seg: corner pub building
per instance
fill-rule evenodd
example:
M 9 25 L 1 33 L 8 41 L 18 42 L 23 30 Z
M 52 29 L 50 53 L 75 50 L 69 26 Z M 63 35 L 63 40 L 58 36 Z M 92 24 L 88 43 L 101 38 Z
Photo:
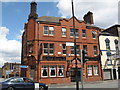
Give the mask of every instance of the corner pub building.
M 100 53 L 99 49 L 98 34 L 99 33 L 101 29 L 95 26 L 93 20 L 93 14 L 92 12 L 88 12 L 84 17 L 84 21 L 80 20 L 79 20 L 75 17 L 67 18 L 56 17 L 48 16 L 44 16 L 38 17 L 37 13 L 36 12 L 37 3 L 35 2 L 31 2 L 31 8 L 30 13 L 28 17 L 28 21 L 24 26 L 24 31 L 22 37 L 22 51 L 21 64 L 26 66 L 27 64 L 28 68 L 22 68 L 22 72 L 21 75 L 29 78 L 33 78 L 36 81 L 43 83 L 49 84 L 64 83 L 68 83 L 74 81 L 75 81 L 75 66 L 74 53 L 73 38 L 73 33 L 74 31 L 72 23 L 74 18 L 75 22 L 76 36 L 76 49 L 77 53 L 78 73 L 80 79 L 80 72 L 81 68 L 80 61 L 80 50 L 84 50 L 86 54 L 84 54 L 90 58 L 84 63 L 83 73 L 84 81 L 96 81 L 101 80 L 103 79 L 101 67 L 101 62 L 99 57 Z

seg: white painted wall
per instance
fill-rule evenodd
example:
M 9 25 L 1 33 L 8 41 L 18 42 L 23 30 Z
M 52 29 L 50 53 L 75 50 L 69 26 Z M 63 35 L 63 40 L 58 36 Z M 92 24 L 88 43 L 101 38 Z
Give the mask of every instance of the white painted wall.
M 117 39 L 118 41 L 118 37 L 114 36 L 105 36 L 101 35 L 99 38 L 100 48 L 100 50 L 106 50 L 106 45 L 105 40 L 107 37 L 110 41 L 110 50 L 115 50 L 115 45 L 114 40 Z M 106 66 L 105 68 L 105 63 L 107 59 L 107 57 L 106 52 L 108 51 L 102 51 L 101 59 L 102 65 L 102 69 L 106 69 L 113 68 L 113 66 Z M 111 52 L 113 54 L 116 52 Z M 112 62 L 114 65 L 114 60 Z

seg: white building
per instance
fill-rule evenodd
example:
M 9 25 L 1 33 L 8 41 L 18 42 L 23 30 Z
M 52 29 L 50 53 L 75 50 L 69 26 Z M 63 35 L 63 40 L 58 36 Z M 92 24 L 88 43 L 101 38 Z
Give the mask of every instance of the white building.
M 114 34 L 111 34 L 107 32 L 103 32 L 101 33 L 100 33 L 99 37 L 99 41 L 101 53 L 101 60 L 102 68 L 103 72 L 104 80 L 109 79 L 119 79 L 118 65 L 119 57 L 119 48 L 118 43 L 119 39 L 118 41 L 118 36 Z

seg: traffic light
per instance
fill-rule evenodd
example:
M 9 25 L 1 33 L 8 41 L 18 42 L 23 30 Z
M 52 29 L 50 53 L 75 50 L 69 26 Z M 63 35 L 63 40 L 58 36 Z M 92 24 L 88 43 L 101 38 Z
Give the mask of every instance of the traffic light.
M 83 63 L 85 63 L 87 61 L 85 56 L 85 52 L 86 51 L 82 50 L 82 55 Z

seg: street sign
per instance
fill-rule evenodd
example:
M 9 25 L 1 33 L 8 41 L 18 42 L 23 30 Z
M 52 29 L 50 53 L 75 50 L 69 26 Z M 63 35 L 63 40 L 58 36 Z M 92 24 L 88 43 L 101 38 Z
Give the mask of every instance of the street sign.
M 66 42 L 66 46 L 74 46 L 74 43 L 72 42 Z
M 28 66 L 23 65 L 21 66 L 19 67 L 21 68 L 28 68 Z
M 107 54 L 107 56 L 111 56 L 111 52 L 109 51 L 105 54 Z

